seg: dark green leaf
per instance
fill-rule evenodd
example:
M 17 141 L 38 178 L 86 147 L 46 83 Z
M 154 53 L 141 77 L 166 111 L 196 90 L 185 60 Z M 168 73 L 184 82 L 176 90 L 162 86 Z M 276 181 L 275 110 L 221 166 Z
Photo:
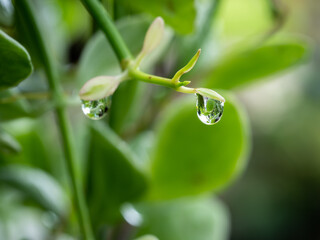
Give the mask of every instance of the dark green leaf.
M 89 154 L 89 162 L 90 168 L 88 174 L 88 199 L 94 226 L 98 227 L 100 224 L 117 220 L 120 216 L 119 208 L 122 203 L 135 200 L 146 190 L 146 180 L 143 174 L 135 166 L 135 157 L 128 146 L 110 129 L 96 122 L 92 127 Z
M 231 55 L 217 62 L 217 64 L 213 66 L 205 83 L 205 87 L 212 88 L 230 89 L 241 85 L 250 83 L 255 80 L 270 76 L 270 75 L 278 73 L 301 62 L 305 57 L 307 52 L 307 47 L 305 43 L 292 42 L 290 43 L 276 44 L 263 46 L 255 49 L 236 54 Z
M 163 112 L 163 116 L 160 120 L 157 129 L 157 139 L 151 160 L 151 191 L 149 195 L 150 199 L 167 199 L 190 195 L 194 195 L 218 189 L 225 185 L 241 171 L 246 163 L 248 155 L 248 149 L 250 145 L 247 122 L 239 105 L 231 98 L 224 94 L 226 98 L 224 113 L 220 122 L 213 126 L 208 126 L 202 123 L 197 117 L 195 103 L 196 101 L 195 97 L 181 99 L 174 103 L 170 108 Z
M 60 216 L 64 216 L 67 214 L 69 206 L 65 193 L 61 187 L 51 176 L 44 172 L 38 169 L 34 169 L 26 166 L 18 165 L 11 165 L 0 169 L 0 183 L 5 183 L 16 188 L 20 190 L 43 207 L 54 212 Z
M 175 31 L 181 34 L 185 34 L 192 33 L 194 29 L 195 20 L 196 16 L 195 1 L 193 0 L 164 0 L 166 1 L 160 0 L 155 0 L 151 1 L 147 0 L 137 0 L 133 1 L 129 0 L 122 0 L 132 8 L 136 9 L 150 13 L 155 17 L 160 16 L 164 19 L 165 23 L 169 25 L 175 29 Z
M 19 84 L 22 80 L 26 78 L 31 74 L 32 70 L 32 65 L 30 57 L 28 53 L 23 46 L 16 41 L 0 30 L 0 89 L 10 88 Z
M 206 240 L 210 239 L 215 240 L 227 240 L 229 236 L 229 214 L 224 204 L 216 199 L 207 198 L 188 199 L 185 198 L 173 201 L 143 204 L 137 205 L 137 210 L 142 214 L 143 222 L 139 230 L 139 235 L 146 234 L 152 234 L 163 240 Z

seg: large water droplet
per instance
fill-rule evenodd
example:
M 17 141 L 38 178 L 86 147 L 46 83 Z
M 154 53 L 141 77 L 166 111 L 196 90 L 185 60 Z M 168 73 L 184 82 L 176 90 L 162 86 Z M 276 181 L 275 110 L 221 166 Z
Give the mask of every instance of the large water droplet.
M 107 97 L 97 100 L 90 101 L 86 100 L 82 100 L 82 110 L 85 115 L 89 118 L 93 120 L 98 120 L 104 117 L 107 113 L 111 105 L 111 97 Z
M 224 107 L 224 102 L 203 96 L 199 94 L 196 94 L 197 98 L 197 105 L 196 103 L 197 109 L 197 113 L 198 117 L 201 121 L 202 122 L 207 125 L 212 125 L 218 122 L 221 118 L 223 113 Z

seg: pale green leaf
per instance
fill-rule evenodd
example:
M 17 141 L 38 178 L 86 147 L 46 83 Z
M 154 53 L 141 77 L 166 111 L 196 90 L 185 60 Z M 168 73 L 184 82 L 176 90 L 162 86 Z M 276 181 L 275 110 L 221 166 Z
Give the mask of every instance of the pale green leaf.
M 216 64 L 211 67 L 205 82 L 205 87 L 212 88 L 230 89 L 236 87 L 254 82 L 256 80 L 264 78 L 280 72 L 300 63 L 305 59 L 308 49 L 306 43 L 302 42 L 288 42 L 286 43 L 267 45 L 256 48 L 239 53 L 232 54 L 227 56 L 222 59 L 218 60 Z
M 151 186 L 149 196 L 152 199 L 169 199 L 183 196 L 194 195 L 219 189 L 226 185 L 240 173 L 247 161 L 250 140 L 246 118 L 239 104 L 230 96 L 225 93 L 226 101 L 224 107 L 224 113 L 220 122 L 213 126 L 208 126 L 202 123 L 198 118 L 196 112 L 196 98 L 193 96 L 189 98 L 183 98 L 177 101 L 164 111 L 157 125 L 157 138 L 151 159 Z

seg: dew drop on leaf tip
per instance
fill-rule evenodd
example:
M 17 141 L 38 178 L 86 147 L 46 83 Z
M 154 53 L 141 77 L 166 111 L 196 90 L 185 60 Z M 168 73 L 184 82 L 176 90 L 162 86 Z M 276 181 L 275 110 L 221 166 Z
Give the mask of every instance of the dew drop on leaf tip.
M 207 125 L 211 125 L 215 124 L 220 121 L 221 118 L 223 113 L 224 107 L 224 102 L 207 97 L 203 96 L 202 95 L 197 93 L 196 95 L 197 99 L 196 105 L 197 111 L 197 115 L 201 122 Z
M 110 108 L 111 104 L 111 97 L 107 97 L 105 98 L 101 98 L 103 99 L 88 101 L 90 100 L 82 100 L 82 110 L 85 115 L 86 116 L 91 119 L 93 120 L 97 120 L 101 119 L 106 116 Z

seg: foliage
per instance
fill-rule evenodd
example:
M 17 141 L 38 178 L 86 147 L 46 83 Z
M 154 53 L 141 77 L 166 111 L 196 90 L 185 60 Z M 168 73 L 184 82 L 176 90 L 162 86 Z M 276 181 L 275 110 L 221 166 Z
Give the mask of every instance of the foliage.
M 194 0 L 152 1 L 138 0 L 102 1 L 114 16 L 116 28 L 131 54 L 138 56 L 136 62 L 132 60 L 122 73 L 123 63 L 119 64 L 112 43 L 94 26 L 92 31 L 87 27 L 81 29 L 74 23 L 86 21 L 85 26 L 90 26 L 88 17 L 78 1 L 72 0 L 66 6 L 60 1 L 54 2 L 37 0 L 28 3 L 35 22 L 31 21 L 22 1 L 15 1 L 17 25 L 2 24 L 8 31 L 0 31 L 0 186 L 1 196 L 16 191 L 19 200 L 16 205 L 35 214 L 50 213 L 58 219 L 45 230 L 56 239 L 64 235 L 79 236 L 79 230 L 76 221 L 82 206 L 70 207 L 71 201 L 82 196 L 70 189 L 65 167 L 61 162 L 74 149 L 76 160 L 73 167 L 67 162 L 67 169 L 71 170 L 71 187 L 78 187 L 85 194 L 91 222 L 96 237 L 103 239 L 106 232 L 116 240 L 119 234 L 116 229 L 128 218 L 124 206 L 129 203 L 133 211 L 144 220 L 129 234 L 131 239 L 190 240 L 222 240 L 228 238 L 230 222 L 227 207 L 212 195 L 229 185 L 245 170 L 251 147 L 251 134 L 247 115 L 241 103 L 231 90 L 236 87 L 243 87 L 279 73 L 302 62 L 308 53 L 308 44 L 302 40 L 290 37 L 283 41 L 263 41 L 259 43 L 238 44 L 228 52 L 224 50 L 219 58 L 206 54 L 202 62 L 199 50 L 190 61 L 180 58 L 191 51 L 186 46 L 198 43 L 207 52 L 218 50 L 210 38 L 216 30 L 213 24 L 219 7 L 218 0 L 206 17 L 206 35 L 199 31 L 203 8 L 209 4 L 205 1 L 197 1 L 198 9 Z M 220 89 L 225 99 L 225 107 L 222 120 L 216 126 L 205 126 L 196 117 L 196 96 L 181 96 L 160 86 L 144 83 L 143 76 L 161 80 L 175 90 L 186 93 L 197 93 L 222 101 L 223 97 L 211 89 Z M 95 79 L 86 84 L 80 93 L 84 100 L 95 100 L 97 88 L 100 98 L 112 95 L 112 106 L 108 116 L 99 122 L 93 122 L 81 113 L 80 100 L 69 92 L 76 90 L 76 95 L 88 79 Z M 39 111 L 35 115 L 32 107 L 40 100 L 27 94 L 25 88 L 37 90 L 39 83 L 36 75 L 49 80 L 44 101 L 45 110 L 55 110 L 58 121 L 54 123 L 51 111 Z M 62 16 L 56 13 L 63 12 L 64 16 L 60 23 L 68 30 L 67 36 L 52 48 L 49 41 L 40 41 L 53 35 L 62 36 L 62 30 L 58 27 L 42 38 L 49 23 Z M 72 48 L 80 43 L 85 43 L 77 62 L 71 62 L 67 55 L 60 54 L 66 48 L 74 55 Z M 194 66 L 192 76 L 199 88 L 179 88 L 191 83 L 179 78 L 186 78 Z M 7 220 L 0 213 L 0 238 L 13 240 L 12 236 L 1 232 Z M 73 104 L 75 97 L 77 108 L 68 107 L 71 124 L 67 124 L 67 117 L 63 113 L 67 105 Z M 151 20 L 147 15 L 163 17 L 156 19 L 143 44 Z M 54 15 L 43 21 L 37 11 L 50 12 Z M 129 81 L 121 83 L 123 79 L 111 76 L 125 73 Z M 156 72 L 159 76 L 138 72 L 139 63 L 145 72 Z M 73 145 L 64 140 L 77 139 Z M 32 122 L 32 128 L 28 128 L 26 121 Z M 54 48 L 58 48 L 60 52 L 55 55 Z M 61 148 L 67 153 L 62 157 Z M 42 239 L 35 235 L 28 238 Z M 13 39 L 18 35 L 20 43 Z M 27 51 L 21 44 L 26 45 L 31 57 Z M 33 70 L 31 59 L 36 63 Z M 62 138 L 57 136 L 57 128 Z M 174 44 L 181 48 L 173 49 Z M 59 10 L 51 12 L 52 7 Z M 266 12 L 271 10 L 265 5 Z M 0 22 L 3 14 L 0 10 Z M 29 203 L 35 208 L 29 209 Z M 82 223 L 89 229 L 88 223 Z M 181 68 L 182 59 L 185 67 Z

